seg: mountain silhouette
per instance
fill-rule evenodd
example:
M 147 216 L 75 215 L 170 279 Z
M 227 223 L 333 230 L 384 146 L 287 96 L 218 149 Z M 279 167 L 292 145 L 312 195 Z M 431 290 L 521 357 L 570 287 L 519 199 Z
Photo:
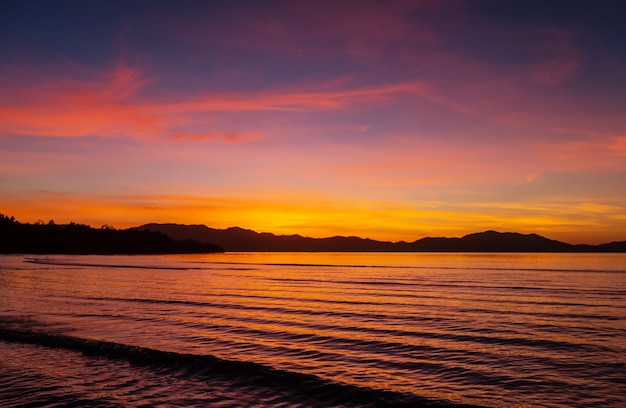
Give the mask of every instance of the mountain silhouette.
M 259 233 L 251 230 L 234 227 L 223 229 L 210 228 L 204 225 L 157 224 L 153 223 L 137 227 L 141 230 L 158 231 L 177 240 L 191 239 L 201 242 L 213 243 L 231 252 L 405 252 L 626 252 L 626 241 L 609 243 L 600 245 L 574 245 L 550 239 L 534 234 L 488 231 L 466 235 L 460 238 L 429 237 L 410 242 L 397 242 L 379 241 L 351 236 L 351 237 L 338 236 L 326 238 L 311 238 L 298 235 L 277 235 L 270 233 Z
M 298 235 L 276 235 L 269 233 L 258 233 L 254 231 L 237 227 L 233 227 L 226 229 L 215 229 L 202 225 L 156 224 L 148 224 L 137 228 L 143 230 L 158 231 L 178 240 L 193 239 L 202 242 L 209 242 L 216 243 L 227 251 L 236 252 L 247 252 L 252 251 L 269 252 L 377 252 L 397 250 L 394 243 L 377 241 L 355 237 L 335 237 L 318 239 L 305 237 Z

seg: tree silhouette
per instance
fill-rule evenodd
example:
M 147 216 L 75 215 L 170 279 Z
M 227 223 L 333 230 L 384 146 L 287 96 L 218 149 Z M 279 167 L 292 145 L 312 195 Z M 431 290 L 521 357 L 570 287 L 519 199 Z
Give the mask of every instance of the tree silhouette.
M 0 213 L 0 253 L 62 254 L 147 254 L 224 252 L 218 245 L 190 240 L 179 241 L 159 232 L 138 230 L 134 228 L 118 230 L 106 225 L 99 229 L 95 229 L 88 225 L 71 222 L 65 225 L 57 225 L 52 219 L 46 224 L 38 222 L 34 224 L 20 223 L 13 218 Z

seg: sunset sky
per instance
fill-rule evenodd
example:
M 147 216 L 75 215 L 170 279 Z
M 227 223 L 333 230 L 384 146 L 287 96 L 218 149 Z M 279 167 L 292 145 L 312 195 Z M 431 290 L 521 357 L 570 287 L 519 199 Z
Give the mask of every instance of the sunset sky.
M 237 1 L 0 1 L 0 212 L 26 222 L 54 220 L 125 228 L 152 222 L 205 224 L 217 228 L 235 226 L 280 234 L 298 233 L 309 236 L 355 235 L 383 240 L 412 241 L 425 236 L 457 236 L 489 229 L 533 233 L 572 243 L 601 243 L 626 238 L 626 1 Z

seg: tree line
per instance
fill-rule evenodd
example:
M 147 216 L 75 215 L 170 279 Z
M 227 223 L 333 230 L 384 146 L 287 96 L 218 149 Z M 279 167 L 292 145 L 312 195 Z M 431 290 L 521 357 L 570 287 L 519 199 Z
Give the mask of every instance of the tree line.
M 223 252 L 222 248 L 216 245 L 189 239 L 185 240 L 176 240 L 160 232 L 141 230 L 135 228 L 125 229 L 116 229 L 105 224 L 100 228 L 94 228 L 88 225 L 71 222 L 67 224 L 56 224 L 52 220 L 47 223 L 41 221 L 31 224 L 18 222 L 15 218 L 0 214 L 0 253 L 9 254 L 23 253 L 28 254 L 150 254 Z

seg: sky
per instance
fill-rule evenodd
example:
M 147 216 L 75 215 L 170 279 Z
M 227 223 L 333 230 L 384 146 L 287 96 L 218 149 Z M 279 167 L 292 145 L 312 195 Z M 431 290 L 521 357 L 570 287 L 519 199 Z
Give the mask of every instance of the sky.
M 238 226 L 258 231 L 319 237 L 351 235 L 391 241 L 413 241 L 425 236 L 460 236 L 489 229 L 537 234 L 571 243 L 600 243 L 626 239 L 626 33 L 624 1 L 432 1 L 298 1 L 128 1 L 0 0 L 0 212 L 24 222 L 71 222 L 127 228 L 151 222 L 201 224 L 216 228 Z

